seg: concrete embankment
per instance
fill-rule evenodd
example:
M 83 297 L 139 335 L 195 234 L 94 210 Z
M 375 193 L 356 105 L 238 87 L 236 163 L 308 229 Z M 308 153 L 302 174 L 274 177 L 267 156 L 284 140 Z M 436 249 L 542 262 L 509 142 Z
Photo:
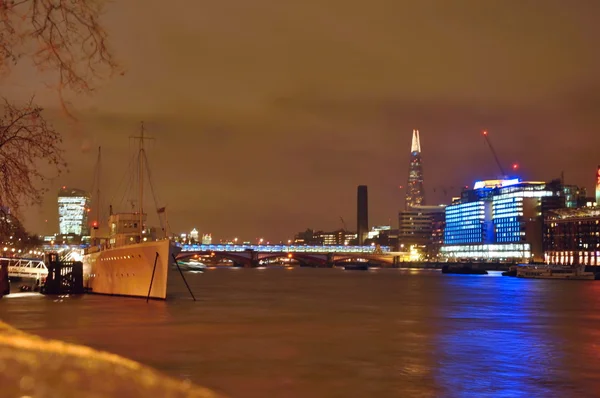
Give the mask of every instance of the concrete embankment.
M 0 376 L 1 396 L 12 397 L 22 397 L 26 396 L 39 398 L 62 397 L 126 397 L 130 398 L 145 397 L 186 397 L 213 398 L 221 396 L 209 390 L 196 386 L 189 382 L 179 381 L 133 361 L 115 355 L 85 347 L 42 338 L 24 333 L 0 321 Z

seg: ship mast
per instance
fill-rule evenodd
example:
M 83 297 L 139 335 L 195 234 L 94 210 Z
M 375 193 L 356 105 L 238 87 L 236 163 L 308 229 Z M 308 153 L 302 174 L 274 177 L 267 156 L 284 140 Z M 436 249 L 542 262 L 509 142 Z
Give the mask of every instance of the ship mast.
M 142 242 L 143 236 L 143 175 L 144 165 L 143 161 L 144 157 L 144 149 L 143 145 L 144 139 L 144 125 L 142 120 L 141 125 L 141 132 L 139 150 L 139 231 L 140 229 L 139 235 L 140 243 Z
M 96 211 L 96 220 L 95 220 L 98 224 L 99 226 L 100 220 L 100 182 L 101 174 L 100 176 L 101 170 L 101 148 L 99 145 L 98 150 L 98 156 L 97 163 L 98 167 L 97 172 L 97 193 L 96 198 L 97 196 Z

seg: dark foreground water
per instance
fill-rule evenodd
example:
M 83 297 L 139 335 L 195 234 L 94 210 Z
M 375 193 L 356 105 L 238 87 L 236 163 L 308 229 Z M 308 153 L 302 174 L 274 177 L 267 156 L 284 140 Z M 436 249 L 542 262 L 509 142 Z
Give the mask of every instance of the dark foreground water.
M 364 272 L 332 269 L 219 269 L 200 274 L 185 274 L 199 300 L 192 302 L 180 280 L 173 280 L 177 293 L 166 302 L 89 295 L 80 297 L 6 297 L 0 301 L 0 319 L 20 329 L 42 336 L 86 345 L 134 359 L 178 378 L 186 379 L 234 397 L 573 397 L 599 396 L 600 387 L 600 282 L 527 280 L 503 277 L 495 273 L 487 276 L 443 275 L 436 271 L 381 270 Z

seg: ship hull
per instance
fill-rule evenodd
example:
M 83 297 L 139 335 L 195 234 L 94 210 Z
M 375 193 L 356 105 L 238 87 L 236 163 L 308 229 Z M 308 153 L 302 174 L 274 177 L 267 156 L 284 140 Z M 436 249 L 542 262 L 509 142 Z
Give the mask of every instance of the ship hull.
M 148 297 L 156 299 L 166 299 L 167 293 L 167 281 L 169 268 L 175 248 L 168 239 L 159 241 L 146 242 L 107 249 L 84 255 L 83 259 L 84 279 L 84 285 L 90 293 L 125 296 L 142 297 Z

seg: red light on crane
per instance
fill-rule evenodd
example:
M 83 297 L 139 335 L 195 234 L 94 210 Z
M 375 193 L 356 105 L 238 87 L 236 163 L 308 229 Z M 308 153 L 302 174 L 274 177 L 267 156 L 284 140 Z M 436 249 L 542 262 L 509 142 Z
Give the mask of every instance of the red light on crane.
M 485 136 L 489 135 L 487 134 L 489 133 L 485 130 L 481 133 Z
M 517 170 L 519 167 L 520 166 L 516 163 L 515 162 L 512 166 L 513 170 Z

